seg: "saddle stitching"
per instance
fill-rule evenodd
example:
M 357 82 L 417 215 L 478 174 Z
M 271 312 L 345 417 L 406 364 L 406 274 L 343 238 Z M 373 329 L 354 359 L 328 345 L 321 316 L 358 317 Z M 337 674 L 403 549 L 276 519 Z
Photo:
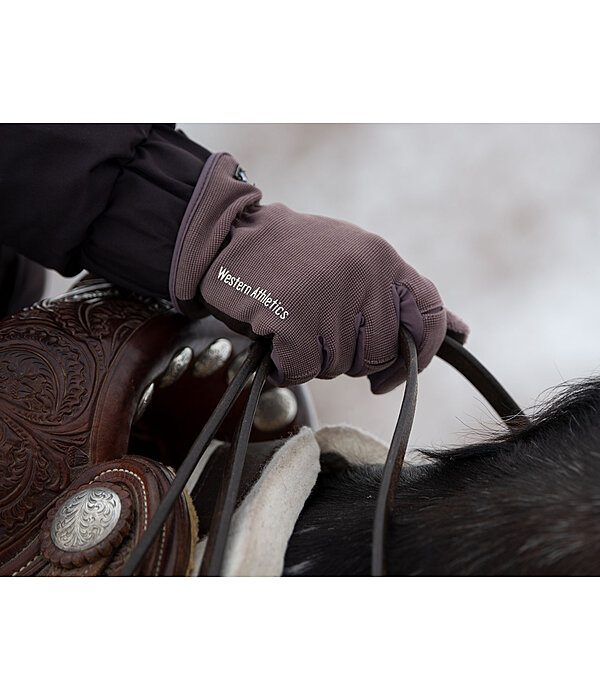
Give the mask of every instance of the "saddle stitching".
M 162 559 L 164 550 L 164 546 L 166 537 L 166 525 L 162 528 L 160 548 L 156 564 L 153 572 L 153 576 L 158 576 L 159 569 Z
M 19 570 L 12 573 L 11 576 L 15 576 L 25 569 L 37 559 L 42 556 L 41 553 L 39 553 L 35 556 L 28 562 L 19 569 Z

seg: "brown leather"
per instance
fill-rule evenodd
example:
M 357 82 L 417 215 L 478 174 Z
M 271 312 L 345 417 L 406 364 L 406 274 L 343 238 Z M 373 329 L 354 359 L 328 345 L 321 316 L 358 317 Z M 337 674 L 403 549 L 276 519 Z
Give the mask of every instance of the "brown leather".
M 0 415 L 3 425 L 0 443 L 0 575 L 34 573 L 43 568 L 40 553 L 40 530 L 50 509 L 70 486 L 90 476 L 88 467 L 126 455 L 131 425 L 138 401 L 146 385 L 165 370 L 174 351 L 184 342 L 194 345 L 188 324 L 164 304 L 143 300 L 114 288 L 102 281 L 90 279 L 60 299 L 41 302 L 6 319 L 0 325 Z M 154 465 L 159 483 L 168 480 L 168 471 L 160 465 Z M 169 573 L 186 573 L 181 567 Z
M 58 499 L 48 513 L 40 532 L 41 558 L 44 565 L 37 573 L 43 576 L 59 576 L 118 575 L 156 510 L 174 477 L 173 472 L 153 460 L 134 456 L 127 456 L 121 459 L 99 464 L 87 470 L 76 479 L 62 498 Z M 121 514 L 121 520 L 109 537 L 99 545 L 78 553 L 65 552 L 56 547 L 50 537 L 50 526 L 55 513 L 63 502 L 91 485 L 104 485 L 120 492 L 121 502 L 129 505 L 130 509 Z M 178 501 L 173 516 L 168 519 L 159 539 L 144 560 L 139 575 L 155 576 L 162 575 L 184 575 L 190 571 L 197 528 L 195 518 L 187 500 L 183 498 Z
M 172 480 L 174 472 L 163 464 L 178 465 L 226 387 L 225 368 L 208 379 L 194 379 L 189 369 L 172 387 L 159 389 L 156 381 L 165 371 L 174 355 L 184 347 L 191 347 L 195 357 L 215 338 L 211 323 L 191 321 L 173 311 L 169 304 L 144 298 L 116 288 L 102 280 L 89 277 L 61 298 L 43 301 L 0 322 L 0 575 L 116 575 Z M 110 482 L 123 497 L 123 510 L 132 509 L 115 530 L 114 540 L 80 556 L 65 556 L 49 542 L 48 527 L 53 514 L 76 489 Z M 159 540 L 146 557 L 140 574 L 185 575 L 198 530 L 194 509 L 187 496 L 182 495 Z M 153 381 L 156 389 L 150 409 L 132 430 L 134 416 L 143 391 Z M 223 440 L 233 433 L 235 411 L 216 436 Z M 301 400 L 298 417 L 284 434 L 307 422 L 305 406 Z M 254 440 L 284 436 L 256 433 Z M 249 341 L 235 341 L 234 348 L 243 349 Z M 132 448 L 144 456 L 132 456 Z

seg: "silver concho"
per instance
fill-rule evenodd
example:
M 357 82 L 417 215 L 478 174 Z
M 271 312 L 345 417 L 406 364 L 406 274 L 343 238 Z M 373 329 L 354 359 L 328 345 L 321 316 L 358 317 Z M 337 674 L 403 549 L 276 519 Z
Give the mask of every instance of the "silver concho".
M 107 537 L 118 523 L 121 512 L 121 502 L 119 497 L 113 490 L 103 486 L 89 488 L 75 494 L 61 506 L 54 517 L 51 525 L 50 534 L 52 541 L 57 548 L 69 552 L 80 552 L 95 546 Z
M 219 338 L 210 345 L 200 354 L 193 367 L 193 375 L 198 378 L 202 378 L 210 376 L 220 369 L 230 358 L 232 351 L 232 343 L 227 339 L 223 338 Z
M 162 388 L 170 386 L 182 376 L 189 366 L 193 357 L 193 350 L 189 347 L 185 347 L 173 357 L 167 369 L 162 376 L 159 383 L 159 387 Z
M 295 418 L 297 414 L 298 406 L 297 400 L 293 392 L 286 388 L 273 388 L 261 395 L 257 408 L 254 420 L 255 427 L 264 432 L 271 432 L 281 430 L 290 424 Z
M 144 413 L 151 401 L 153 396 L 154 390 L 154 385 L 152 382 L 144 391 L 139 401 L 133 421 L 134 423 L 138 421 Z

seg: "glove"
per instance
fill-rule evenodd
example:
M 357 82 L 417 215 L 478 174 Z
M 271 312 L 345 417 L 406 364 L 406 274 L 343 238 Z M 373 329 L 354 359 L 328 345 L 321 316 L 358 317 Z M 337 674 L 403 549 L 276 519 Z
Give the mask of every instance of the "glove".
M 282 204 L 260 206 L 261 191 L 248 182 L 244 172 L 230 154 L 216 153 L 207 161 L 181 224 L 171 264 L 170 291 L 176 310 L 194 316 L 202 306 L 234 330 L 254 337 L 271 336 L 273 345 L 271 380 L 278 385 L 300 384 L 316 377 L 331 378 L 344 373 L 354 377 L 368 375 L 373 393 L 388 392 L 406 379 L 406 369 L 399 353 L 399 322 L 413 335 L 418 351 L 419 371 L 427 366 L 443 341 L 448 325 L 448 314 L 434 285 L 406 263 L 384 239 L 348 223 L 324 217 L 296 213 Z M 465 341 L 469 328 L 454 315 L 449 320 L 455 336 Z

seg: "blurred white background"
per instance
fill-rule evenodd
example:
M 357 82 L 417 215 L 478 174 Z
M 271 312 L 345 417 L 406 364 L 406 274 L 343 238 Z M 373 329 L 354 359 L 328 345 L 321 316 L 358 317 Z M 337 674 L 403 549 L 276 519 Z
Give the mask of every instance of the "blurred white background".
M 562 382 L 596 373 L 600 366 L 600 196 L 600 127 L 587 125 L 512 125 L 180 124 L 187 134 L 211 150 L 232 152 L 264 193 L 264 203 L 280 201 L 295 209 L 347 220 L 385 237 L 410 264 L 435 282 L 447 306 L 471 324 L 470 350 L 493 371 L 522 406 L 533 406 L 544 391 Z M 472 439 L 481 426 L 495 423 L 488 407 L 455 371 L 437 358 L 420 377 L 420 395 L 411 443 L 414 448 L 458 444 Z M 370 395 L 368 380 L 344 377 L 310 382 L 321 424 L 348 422 L 389 440 L 402 397 L 402 388 L 382 397 Z M 46 293 L 55 295 L 69 284 L 54 273 Z

